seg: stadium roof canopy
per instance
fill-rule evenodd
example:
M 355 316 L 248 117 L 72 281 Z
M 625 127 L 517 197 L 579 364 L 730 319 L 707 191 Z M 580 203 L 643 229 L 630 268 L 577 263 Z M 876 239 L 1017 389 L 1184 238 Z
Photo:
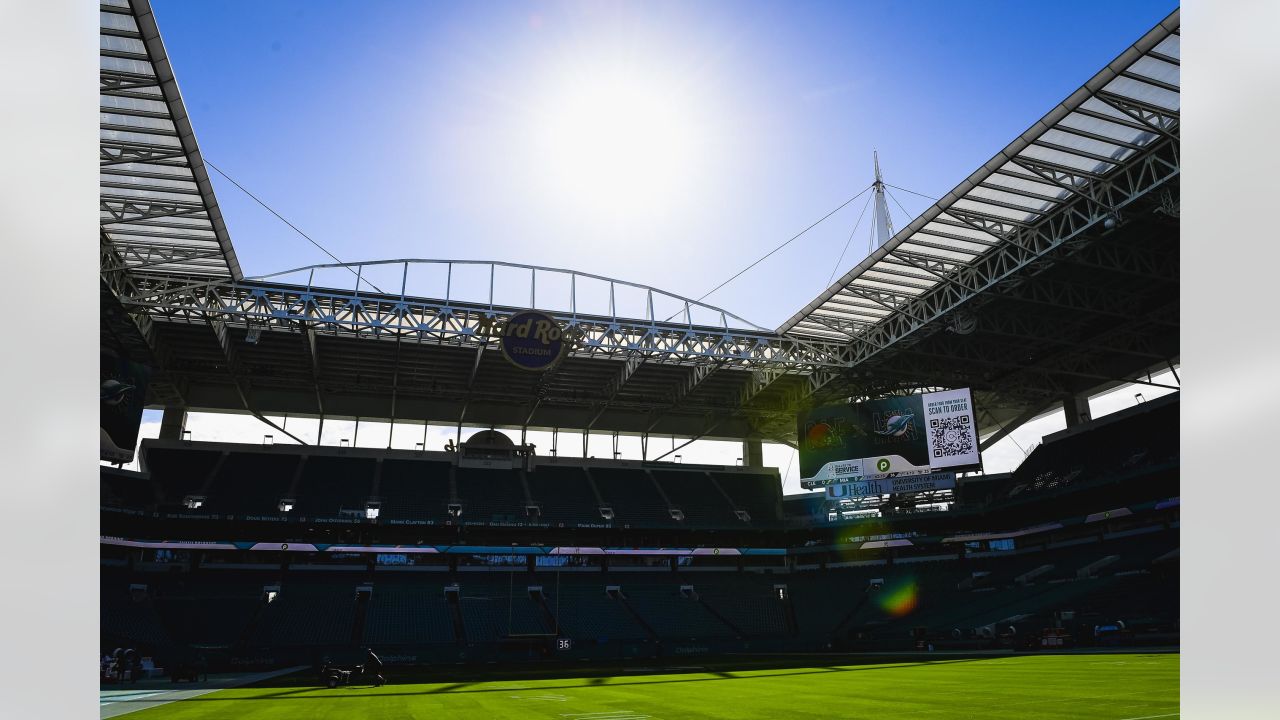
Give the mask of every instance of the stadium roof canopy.
M 398 260 L 315 266 L 258 278 L 242 277 L 146 0 L 115 0 L 102 6 L 102 345 L 154 367 L 149 401 L 157 405 L 270 414 L 354 417 L 662 435 L 795 440 L 795 410 L 808 405 L 940 387 L 972 386 L 987 443 L 1063 399 L 1126 381 L 1178 359 L 1178 12 L 1174 14 L 777 331 L 759 328 L 725 311 L 643 285 L 559 269 L 480 261 Z M 554 316 L 575 340 L 568 358 L 546 373 L 529 373 L 503 359 L 487 329 L 519 311 L 535 307 Z M 621 311 L 627 293 L 637 301 Z
M 100 0 L 100 214 L 103 239 L 110 244 L 126 269 L 139 272 L 156 271 L 237 281 L 242 275 L 149 4 L 143 0 L 130 5 L 129 0 Z
M 1014 428 L 1058 399 L 1141 377 L 1151 368 L 1172 364 L 1177 358 L 1178 209 L 1180 66 L 1179 11 L 1174 12 L 1054 109 L 779 328 L 789 336 L 848 343 L 854 348 L 852 364 L 863 383 L 846 383 L 847 394 L 856 395 L 875 377 L 972 386 L 984 393 L 974 404 L 989 411 L 983 429 Z

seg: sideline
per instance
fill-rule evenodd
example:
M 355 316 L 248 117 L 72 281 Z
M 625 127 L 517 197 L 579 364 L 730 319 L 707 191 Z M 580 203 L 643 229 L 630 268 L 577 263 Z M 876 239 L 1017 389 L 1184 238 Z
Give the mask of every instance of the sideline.
M 128 689 L 100 688 L 100 719 L 104 720 L 140 710 L 195 697 L 219 690 L 241 686 L 304 670 L 308 666 L 296 666 L 289 668 L 267 672 L 248 674 L 214 674 L 207 682 L 184 686 L 180 689 L 163 689 L 173 686 L 169 680 L 163 680 L 164 686 L 157 683 L 141 683 Z

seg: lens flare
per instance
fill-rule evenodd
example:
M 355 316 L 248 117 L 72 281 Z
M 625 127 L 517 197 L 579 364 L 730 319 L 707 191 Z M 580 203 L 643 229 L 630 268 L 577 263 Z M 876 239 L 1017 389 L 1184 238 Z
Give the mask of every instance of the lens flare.
M 663 212 L 684 201 L 694 192 L 708 138 L 704 136 L 702 115 L 697 96 L 682 90 L 678 75 L 664 73 L 647 64 L 611 64 L 603 62 L 567 73 L 546 92 L 538 126 L 533 129 L 547 192 L 580 211 L 597 211 L 612 215 L 650 214 Z
M 915 610 L 918 602 L 918 587 L 913 579 L 904 579 L 886 585 L 882 591 L 878 602 L 882 610 L 895 617 L 903 617 Z

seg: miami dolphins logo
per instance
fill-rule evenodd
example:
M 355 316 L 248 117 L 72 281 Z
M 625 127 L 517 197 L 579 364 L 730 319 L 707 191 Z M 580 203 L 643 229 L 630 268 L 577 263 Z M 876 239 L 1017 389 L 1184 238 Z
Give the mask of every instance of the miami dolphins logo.
M 890 417 L 887 421 L 885 430 L 875 430 L 876 434 L 883 436 L 892 436 L 896 437 L 904 434 L 914 417 L 913 413 L 908 413 L 904 415 L 895 415 Z

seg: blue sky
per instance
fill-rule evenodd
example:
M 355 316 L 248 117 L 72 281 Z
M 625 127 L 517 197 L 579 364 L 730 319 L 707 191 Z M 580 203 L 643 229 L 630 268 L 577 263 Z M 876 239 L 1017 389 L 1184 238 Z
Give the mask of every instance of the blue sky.
M 424 258 L 502 260 L 567 268 L 648 284 L 683 296 L 700 296 L 870 184 L 872 150 L 878 150 L 887 183 L 937 197 L 955 186 L 1175 8 L 1173 2 L 653 3 L 590 2 L 460 3 L 152 0 L 203 155 L 345 261 Z M 869 225 L 866 220 L 836 267 L 863 203 L 860 199 L 707 300 L 767 328 L 779 325 L 866 255 Z M 326 256 L 215 173 L 210 173 L 243 270 L 253 276 L 328 261 Z M 1039 436 L 1062 426 L 1050 417 L 987 453 L 989 470 L 1009 469 Z M 890 209 L 899 228 L 931 203 L 895 189 Z

